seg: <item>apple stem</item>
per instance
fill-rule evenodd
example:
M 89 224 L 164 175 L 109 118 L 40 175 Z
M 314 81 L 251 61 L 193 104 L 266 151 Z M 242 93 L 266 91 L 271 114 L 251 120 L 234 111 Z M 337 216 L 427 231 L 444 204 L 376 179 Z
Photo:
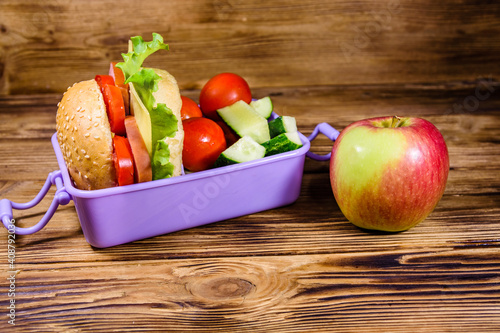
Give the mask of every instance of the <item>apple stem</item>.
M 401 118 L 397 116 L 393 116 L 391 126 L 392 128 L 399 127 L 401 120 Z

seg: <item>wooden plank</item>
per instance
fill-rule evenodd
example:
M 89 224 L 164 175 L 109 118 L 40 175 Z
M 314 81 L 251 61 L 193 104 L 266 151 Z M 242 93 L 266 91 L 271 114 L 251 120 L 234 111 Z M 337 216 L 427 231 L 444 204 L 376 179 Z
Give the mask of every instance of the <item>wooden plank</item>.
M 229 71 L 238 73 L 246 78 L 253 87 L 269 87 L 426 82 L 444 82 L 499 75 L 497 55 L 500 51 L 500 4 L 493 2 L 448 0 L 437 3 L 430 1 L 383 0 L 337 1 L 313 0 L 197 1 L 191 0 L 141 2 L 125 0 L 118 5 L 110 0 L 95 2 L 49 0 L 42 3 L 33 0 L 19 1 L 7 0 L 0 3 L 0 94 L 63 92 L 72 83 L 107 72 L 109 61 L 120 60 L 120 53 L 126 51 L 128 37 L 139 34 L 149 38 L 152 32 L 160 32 L 171 47 L 171 51 L 151 58 L 148 64 L 169 70 L 177 79 L 182 89 L 199 89 L 213 74 Z
M 354 331 L 379 332 L 406 332 L 417 327 L 422 331 L 470 331 L 493 332 L 500 327 L 500 308 L 497 301 L 500 294 L 500 266 L 496 248 L 478 250 L 410 250 L 317 255 L 266 257 L 225 258 L 181 260 L 140 260 L 73 263 L 20 263 L 21 270 L 16 277 L 19 285 L 17 330 L 64 330 L 73 327 L 83 330 L 109 331 L 137 327 L 142 329 L 204 331 L 245 331 L 267 332 L 271 330 L 291 332 L 316 330 L 337 332 Z
M 444 134 L 450 151 L 451 169 L 445 194 L 433 213 L 421 224 L 403 233 L 391 234 L 360 230 L 347 221 L 336 204 L 329 185 L 328 163 L 306 159 L 300 198 L 292 205 L 105 249 L 94 249 L 85 241 L 73 203 L 59 208 L 47 226 L 36 234 L 16 237 L 16 331 L 108 331 L 116 330 L 258 332 L 280 331 L 285 332 L 327 331 L 334 332 L 497 332 L 500 328 L 500 277 L 499 236 L 500 209 L 499 100 L 495 81 L 491 97 L 481 100 L 477 109 L 466 112 L 449 112 L 455 103 L 462 103 L 469 96 L 475 96 L 479 81 L 457 82 L 444 85 L 396 84 L 380 85 L 256 88 L 255 96 L 271 95 L 279 113 L 296 116 L 300 131 L 309 134 L 318 122 L 326 121 L 340 130 L 357 119 L 386 114 L 415 115 L 431 120 Z M 49 172 L 57 168 L 49 138 L 55 130 L 55 109 L 61 94 L 44 95 L 7 95 L 0 97 L 0 196 L 24 203 L 35 196 Z M 34 209 L 15 212 L 16 224 L 26 227 L 36 223 L 47 210 L 56 189 L 51 189 L 46 198 Z M 331 148 L 332 142 L 320 135 L 312 144 L 315 151 L 326 154 Z M 7 292 L 0 294 L 0 306 L 6 308 L 10 301 Z M 9 288 L 6 268 L 0 285 L 4 291 Z M 7 249 L 5 230 L 0 236 L 0 247 Z M 8 251 L 0 251 L 0 262 L 8 263 Z M 196 97 L 200 90 L 183 90 L 186 95 Z M 0 324 L 0 330 L 7 330 L 5 318 Z
M 500 219 L 499 181 L 492 171 L 487 176 L 467 170 L 462 172 L 452 170 L 445 194 L 433 213 L 418 226 L 404 233 L 394 234 L 361 231 L 346 221 L 335 202 L 330 188 L 328 174 L 304 174 L 300 198 L 292 205 L 237 218 L 107 249 L 94 249 L 85 242 L 73 204 L 59 208 L 45 229 L 34 235 L 19 237 L 17 244 L 23 249 L 23 256 L 27 262 L 39 261 L 44 262 L 85 261 L 90 258 L 94 261 L 120 260 L 197 258 L 234 257 L 249 255 L 258 256 L 289 254 L 343 253 L 398 250 L 409 248 L 473 248 L 480 244 L 485 247 L 496 247 L 500 245 L 495 227 Z M 27 182 L 9 182 L 0 187 L 1 197 L 23 202 L 34 196 L 41 183 Z M 44 201 L 29 211 L 16 211 L 15 215 L 18 226 L 30 226 L 37 222 L 47 210 L 53 195 L 53 189 Z M 464 180 L 464 175 L 468 175 L 469 181 Z M 148 248 L 148 252 L 141 251 L 144 247 Z

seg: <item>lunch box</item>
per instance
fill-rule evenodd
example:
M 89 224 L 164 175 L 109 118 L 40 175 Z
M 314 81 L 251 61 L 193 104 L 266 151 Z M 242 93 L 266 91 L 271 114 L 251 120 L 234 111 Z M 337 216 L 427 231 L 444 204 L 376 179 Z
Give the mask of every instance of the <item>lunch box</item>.
M 317 125 L 309 138 L 298 132 L 304 146 L 299 149 L 248 162 L 192 173 L 186 173 L 177 177 L 130 185 L 90 191 L 77 189 L 71 179 L 57 141 L 56 132 L 51 139 L 59 169 L 50 173 L 39 194 L 29 203 L 18 203 L 5 199 L 0 200 L 0 217 L 5 227 L 19 235 L 28 235 L 39 231 L 47 224 L 59 206 L 74 202 L 83 233 L 88 243 L 96 248 L 105 248 L 241 216 L 287 205 L 296 201 L 300 194 L 305 156 L 316 160 L 325 161 L 330 159 L 330 154 L 318 155 L 309 151 L 311 142 L 320 132 L 333 141 L 338 137 L 339 132 L 325 122 Z M 23 228 L 14 226 L 12 209 L 28 209 L 38 204 L 53 185 L 57 187 L 50 207 L 38 223 L 30 227 Z M 273 113 L 271 119 L 278 117 Z

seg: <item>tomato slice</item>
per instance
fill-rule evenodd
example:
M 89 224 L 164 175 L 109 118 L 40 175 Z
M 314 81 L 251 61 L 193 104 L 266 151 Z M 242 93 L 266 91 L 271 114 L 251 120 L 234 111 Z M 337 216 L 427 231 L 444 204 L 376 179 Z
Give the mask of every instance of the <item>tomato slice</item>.
M 119 62 L 111 62 L 110 64 L 109 75 L 113 77 L 114 81 L 116 86 L 120 87 L 125 86 L 125 80 L 123 72 L 121 69 L 116 67 L 116 64 Z
M 116 86 L 119 87 L 123 97 L 126 116 L 130 114 L 129 89 L 128 84 L 125 84 L 125 78 L 122 70 L 121 69 L 116 67 L 117 62 L 111 62 L 109 71 L 109 75 L 113 77 Z
M 116 170 L 116 174 L 119 186 L 129 185 L 134 183 L 134 165 L 132 151 L 129 143 L 126 138 L 121 136 L 115 135 L 113 139 L 114 154 L 113 152 L 114 165 Z
M 101 89 L 101 91 L 104 95 L 104 86 L 107 85 L 115 85 L 115 82 L 112 76 L 110 75 L 96 75 L 95 78 L 95 80 L 98 84 Z
M 136 121 L 135 117 L 131 116 L 127 116 L 125 119 L 125 125 L 127 134 L 127 138 L 130 144 L 132 151 L 134 160 L 135 168 L 135 183 L 147 182 L 152 180 L 152 170 L 150 158 L 146 145 L 143 139 Z
M 108 118 L 112 132 L 118 135 L 125 135 L 126 133 L 124 122 L 125 118 L 125 111 L 123 99 L 122 95 L 119 88 L 113 85 L 105 84 L 104 86 L 103 93 L 104 101 L 106 105 Z

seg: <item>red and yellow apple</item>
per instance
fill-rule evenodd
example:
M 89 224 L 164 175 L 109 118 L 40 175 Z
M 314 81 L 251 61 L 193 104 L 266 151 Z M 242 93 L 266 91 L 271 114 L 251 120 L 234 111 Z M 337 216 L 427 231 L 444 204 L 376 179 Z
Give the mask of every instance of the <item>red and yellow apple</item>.
M 449 158 L 446 144 L 439 130 L 429 121 L 418 118 L 389 116 L 362 120 L 352 123 L 342 131 L 333 146 L 330 162 L 330 177 L 333 193 L 340 209 L 349 221 L 360 228 L 392 232 L 404 231 L 424 220 L 432 212 L 444 193 L 449 169 Z

